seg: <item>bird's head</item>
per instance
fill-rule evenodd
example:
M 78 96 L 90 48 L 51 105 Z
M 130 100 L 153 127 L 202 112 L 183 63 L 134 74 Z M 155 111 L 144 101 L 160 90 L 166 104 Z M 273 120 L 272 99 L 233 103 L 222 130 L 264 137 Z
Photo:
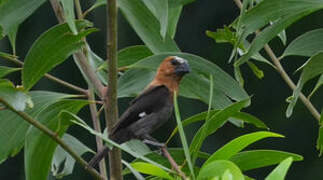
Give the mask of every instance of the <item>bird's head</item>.
M 187 61 L 187 60 L 177 56 L 169 56 L 164 59 L 161 63 L 157 71 L 157 73 L 153 82 L 151 82 L 155 85 L 161 84 L 166 85 L 169 89 L 173 90 L 177 90 L 178 88 L 179 83 L 183 76 L 191 71 L 190 67 Z
M 160 65 L 157 72 L 157 75 L 166 76 L 171 76 L 175 78 L 180 78 L 191 71 L 190 67 L 187 61 L 187 60 L 177 56 L 170 56 L 166 58 L 165 58 Z

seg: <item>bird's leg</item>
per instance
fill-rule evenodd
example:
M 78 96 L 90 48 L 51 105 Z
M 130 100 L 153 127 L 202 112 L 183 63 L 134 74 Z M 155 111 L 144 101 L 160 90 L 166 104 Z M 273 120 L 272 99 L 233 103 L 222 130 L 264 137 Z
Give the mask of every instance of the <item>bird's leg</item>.
M 143 138 L 143 143 L 146 143 L 144 144 L 155 146 L 160 148 L 164 148 L 166 147 L 164 143 L 161 143 L 159 142 L 154 138 L 149 135 L 145 135 Z

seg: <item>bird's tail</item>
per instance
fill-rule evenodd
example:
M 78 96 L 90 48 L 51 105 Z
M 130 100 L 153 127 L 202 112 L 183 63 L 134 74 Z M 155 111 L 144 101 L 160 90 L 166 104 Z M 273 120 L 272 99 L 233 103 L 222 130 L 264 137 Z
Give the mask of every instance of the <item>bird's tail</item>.
M 88 165 L 92 167 L 93 167 L 97 164 L 105 157 L 109 154 L 107 153 L 111 150 L 107 147 L 105 147 L 97 153 L 89 162 Z

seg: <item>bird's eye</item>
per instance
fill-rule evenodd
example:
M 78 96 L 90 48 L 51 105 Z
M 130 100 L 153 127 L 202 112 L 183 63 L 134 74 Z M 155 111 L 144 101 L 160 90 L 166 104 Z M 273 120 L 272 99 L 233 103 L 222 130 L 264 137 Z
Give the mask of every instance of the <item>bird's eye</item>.
M 172 61 L 171 59 L 171 64 L 175 66 L 181 64 L 177 61 L 179 60 L 174 59 Z

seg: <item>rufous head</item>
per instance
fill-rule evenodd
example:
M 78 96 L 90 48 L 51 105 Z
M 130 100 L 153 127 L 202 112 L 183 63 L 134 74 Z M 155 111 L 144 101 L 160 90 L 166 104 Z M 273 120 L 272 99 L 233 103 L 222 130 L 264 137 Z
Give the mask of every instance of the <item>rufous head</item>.
M 157 71 L 157 73 L 152 83 L 154 85 L 162 85 L 160 84 L 166 85 L 169 89 L 173 90 L 177 90 L 178 88 L 179 83 L 183 76 L 190 72 L 191 70 L 187 60 L 177 56 L 169 56 L 164 59 L 161 63 Z

